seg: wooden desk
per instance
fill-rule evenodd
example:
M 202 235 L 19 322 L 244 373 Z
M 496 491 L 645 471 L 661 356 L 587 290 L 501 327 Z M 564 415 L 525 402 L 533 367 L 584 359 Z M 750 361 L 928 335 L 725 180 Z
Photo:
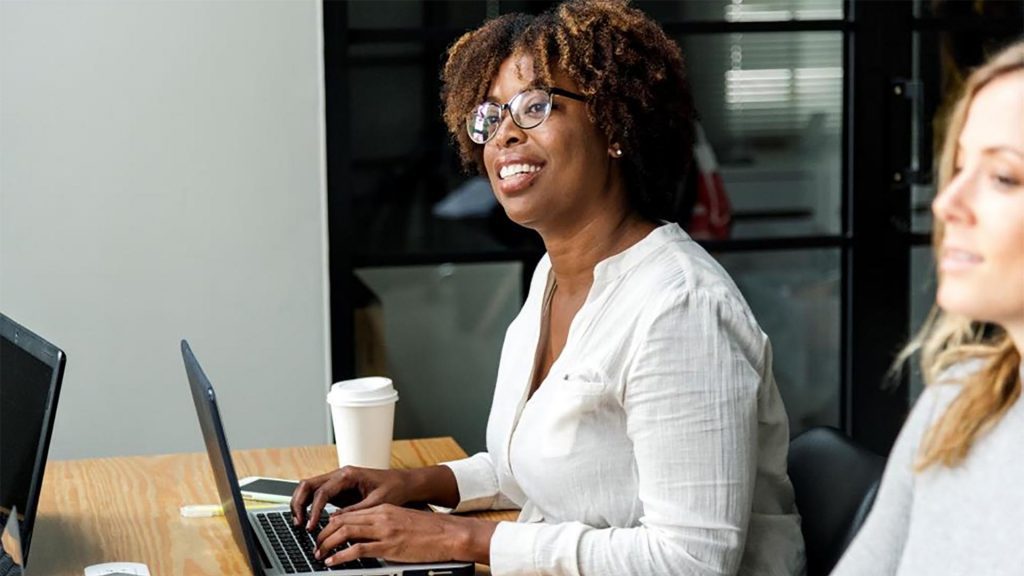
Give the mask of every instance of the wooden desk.
M 70 461 L 52 461 L 47 465 L 30 553 L 29 576 L 81 576 L 86 565 L 112 561 L 131 561 L 147 563 L 153 576 L 250 575 L 247 559 L 236 546 L 224 517 L 181 518 L 180 505 L 219 502 L 208 458 L 205 452 L 143 457 L 125 457 Z M 302 479 L 337 467 L 335 448 L 326 446 L 237 451 L 232 454 L 239 477 L 254 475 Z M 393 442 L 392 468 L 414 468 L 463 457 L 465 453 L 451 437 Z M 486 512 L 478 516 L 496 520 L 516 520 L 515 512 Z

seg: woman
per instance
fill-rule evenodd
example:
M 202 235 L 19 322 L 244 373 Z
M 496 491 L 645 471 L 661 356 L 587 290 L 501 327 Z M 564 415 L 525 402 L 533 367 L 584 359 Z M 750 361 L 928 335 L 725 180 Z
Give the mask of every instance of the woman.
M 939 276 L 936 312 L 903 356 L 920 349 L 927 387 L 914 408 L 891 453 L 873 512 L 833 573 L 837 575 L 938 574 L 1020 574 L 1024 563 L 1020 531 L 1024 523 L 1024 466 L 1021 461 L 1024 432 L 1024 408 L 1018 400 L 1021 393 L 1021 352 L 1024 348 L 1024 42 L 1016 42 L 970 76 L 951 118 L 939 169 L 940 194 L 934 199 L 935 247 Z
M 382 471 L 348 468 L 302 482 L 291 505 L 298 522 L 305 519 L 302 506 L 313 501 L 308 526 L 314 526 L 324 503 L 344 489 L 356 487 L 365 499 L 334 516 L 319 538 L 322 554 L 349 538 L 363 542 L 333 556 L 336 562 L 367 554 L 401 561 L 468 560 L 490 564 L 493 574 L 673 575 L 686 574 L 792 574 L 803 567 L 802 539 L 786 469 L 788 422 L 772 376 L 770 346 L 731 279 L 679 226 L 660 222 L 691 153 L 693 109 L 679 49 L 652 20 L 621 2 L 576 0 L 538 17 L 511 14 L 492 20 L 453 44 L 443 73 L 445 118 L 466 163 L 488 177 L 497 199 L 512 220 L 539 233 L 548 251 L 535 272 L 526 303 L 506 333 L 487 433 L 487 453 L 421 470 Z M 425 501 L 459 511 L 521 507 L 519 522 L 494 522 L 396 508 L 409 501 Z

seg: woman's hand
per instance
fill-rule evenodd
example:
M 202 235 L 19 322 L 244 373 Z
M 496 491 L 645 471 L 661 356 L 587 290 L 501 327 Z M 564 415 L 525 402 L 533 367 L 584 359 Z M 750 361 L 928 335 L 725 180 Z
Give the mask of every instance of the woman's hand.
M 324 506 L 347 491 L 355 491 L 359 501 L 340 507 L 342 512 L 356 511 L 384 504 L 402 505 L 411 502 L 429 502 L 452 508 L 459 504 L 459 493 L 455 476 L 447 466 L 432 466 L 423 468 L 400 470 L 383 470 L 346 466 L 332 472 L 301 481 L 294 492 L 290 503 L 294 525 L 299 526 L 304 520 L 306 506 L 310 504 L 310 512 L 306 528 L 311 531 L 317 525 Z
M 400 562 L 439 562 L 455 560 L 488 563 L 490 540 L 497 524 L 482 520 L 408 509 L 389 504 L 335 513 L 317 538 L 317 557 L 329 565 L 336 565 L 363 557 L 377 557 Z M 352 542 L 351 546 L 328 557 L 330 551 L 346 542 Z
M 358 501 L 341 508 L 341 512 L 361 510 L 385 503 L 399 505 L 412 501 L 416 496 L 409 492 L 414 483 L 407 477 L 410 471 L 396 470 L 382 470 L 347 466 L 329 473 L 303 480 L 295 490 L 290 503 L 294 525 L 299 526 L 303 521 L 307 504 L 311 506 L 306 530 L 311 530 L 318 524 L 321 513 L 326 504 L 346 491 L 356 491 L 360 497 Z

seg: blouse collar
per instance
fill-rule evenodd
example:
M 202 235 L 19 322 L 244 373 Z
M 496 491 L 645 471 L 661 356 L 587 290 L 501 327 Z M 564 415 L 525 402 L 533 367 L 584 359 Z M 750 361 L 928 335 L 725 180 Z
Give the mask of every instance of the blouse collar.
M 646 257 L 666 244 L 675 241 L 691 241 L 689 236 L 677 223 L 663 223 L 638 242 L 621 252 L 611 256 L 597 263 L 594 269 L 594 285 L 604 284 L 612 281 L 639 265 Z

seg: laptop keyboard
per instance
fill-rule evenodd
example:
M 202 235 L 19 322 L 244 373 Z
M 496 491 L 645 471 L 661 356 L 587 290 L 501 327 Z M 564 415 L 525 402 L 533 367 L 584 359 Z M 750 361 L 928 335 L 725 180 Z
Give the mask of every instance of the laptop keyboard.
M 291 512 L 256 512 L 257 519 L 271 543 L 273 551 L 287 574 L 307 572 L 328 572 L 364 568 L 377 568 L 382 566 L 380 562 L 373 558 L 362 558 L 339 565 L 328 567 L 314 557 L 316 546 L 316 535 L 327 525 L 328 517 L 321 516 L 318 529 L 308 533 L 303 526 L 293 526 Z M 348 547 L 351 543 L 346 543 L 332 551 L 333 554 Z

